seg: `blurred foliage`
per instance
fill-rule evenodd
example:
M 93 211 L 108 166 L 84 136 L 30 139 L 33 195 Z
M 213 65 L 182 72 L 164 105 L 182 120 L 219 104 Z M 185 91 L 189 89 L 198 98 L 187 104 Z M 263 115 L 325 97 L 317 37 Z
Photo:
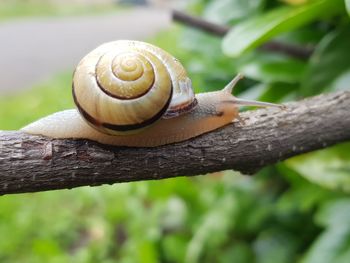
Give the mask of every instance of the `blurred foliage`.
M 326 15 L 333 15 L 343 9 L 343 0 L 322 0 L 295 7 L 280 7 L 240 23 L 232 28 L 225 37 L 223 43 L 223 50 L 225 54 L 232 56 L 238 56 L 261 45 L 263 43 L 277 35 L 287 31 L 291 31 L 314 20 Z
M 69 16 L 73 15 L 94 14 L 104 13 L 108 12 L 112 12 L 121 8 L 115 4 L 86 4 L 84 5 L 76 3 L 68 3 L 56 1 L 38 0 L 0 0 L 0 20 L 6 20 L 14 18 L 29 17 L 34 16 Z
M 51 113 L 64 109 L 72 108 L 74 104 L 71 93 L 71 89 L 66 87 L 71 87 L 71 83 L 72 73 L 63 73 L 56 76 L 46 83 L 44 83 L 30 90 L 25 91 L 18 95 L 13 95 L 0 97 L 0 103 L 1 107 L 0 116 L 0 129 L 10 130 L 22 127 L 26 124 Z
M 346 143 L 323 150 L 298 156 L 264 169 L 252 178 L 229 171 L 193 178 L 179 178 L 149 182 L 141 182 L 91 188 L 87 187 L 42 193 L 6 196 L 0 197 L 0 262 L 156 262 L 283 263 L 350 263 L 350 144 Z M 349 89 L 350 75 L 350 22 L 346 10 L 350 1 L 326 0 L 195 0 L 189 6 L 190 11 L 211 21 L 233 25 L 225 40 L 191 29 L 177 26 L 149 41 L 167 50 L 180 59 L 187 69 L 197 92 L 221 89 L 239 70 L 247 76 L 237 87 L 234 94 L 245 98 L 269 101 L 287 101 L 325 92 Z M 16 129 L 36 118 L 58 110 L 72 107 L 70 84 L 71 73 L 58 76 L 51 81 L 22 94 L 0 100 L 0 129 Z M 258 46 L 273 39 L 283 43 L 294 44 L 314 49 L 312 56 L 304 60 L 276 52 L 263 50 Z

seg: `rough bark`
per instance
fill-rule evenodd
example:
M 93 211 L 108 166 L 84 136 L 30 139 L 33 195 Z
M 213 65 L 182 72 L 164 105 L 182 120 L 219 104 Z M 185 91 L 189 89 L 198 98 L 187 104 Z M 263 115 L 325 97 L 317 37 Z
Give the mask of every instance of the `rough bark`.
M 42 191 L 46 190 L 70 188 L 88 185 L 92 186 L 113 183 L 166 178 L 180 176 L 190 176 L 208 173 L 232 168 L 245 174 L 253 174 L 263 167 L 302 153 L 320 149 L 343 141 L 350 140 L 350 91 L 322 95 L 297 102 L 288 103 L 286 109 L 279 109 L 271 108 L 245 112 L 241 114 L 242 122 L 236 122 L 223 128 L 184 142 L 153 148 L 140 148 L 112 147 L 85 140 L 61 140 L 29 135 L 18 131 L 0 131 L 0 194 Z

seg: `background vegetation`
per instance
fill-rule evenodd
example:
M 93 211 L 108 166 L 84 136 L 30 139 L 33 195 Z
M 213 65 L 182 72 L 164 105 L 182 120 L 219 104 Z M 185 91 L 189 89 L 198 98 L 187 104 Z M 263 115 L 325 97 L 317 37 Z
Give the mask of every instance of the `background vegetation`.
M 36 16 L 72 16 L 88 14 L 97 14 L 101 13 L 112 12 L 121 8 L 111 2 L 113 1 L 102 1 L 102 3 L 97 4 L 97 1 L 90 1 L 90 4 L 83 5 L 79 4 L 79 1 L 61 1 L 49 0 L 45 1 L 41 0 L 1 0 L 0 5 L 0 20 L 7 20 L 15 18 L 20 18 Z
M 345 143 L 328 149 L 299 156 L 263 170 L 253 177 L 243 176 L 231 171 L 193 178 L 179 178 L 150 182 L 141 182 L 99 187 L 5 196 L 0 198 L 0 262 L 206 262 L 239 262 L 278 263 L 284 262 L 321 263 L 345 263 L 350 261 L 350 143 Z M 223 39 L 178 26 L 149 40 L 172 53 L 180 59 L 188 70 L 197 92 L 222 88 L 238 72 L 243 72 L 247 77 L 238 87 L 235 94 L 241 97 L 270 101 L 287 101 L 325 92 L 349 89 L 350 73 L 350 23 L 346 8 L 350 6 L 350 1 L 336 0 L 287 0 L 283 1 L 263 0 L 199 0 L 190 2 L 189 11 L 217 23 L 231 25 L 232 29 Z M 7 97 L 0 100 L 0 129 L 16 129 L 36 118 L 58 110 L 73 107 L 70 91 L 71 73 L 65 73 L 57 76 L 49 82 L 17 96 Z M 281 53 L 264 51 L 257 47 L 271 39 L 315 49 L 309 59 L 298 59 Z

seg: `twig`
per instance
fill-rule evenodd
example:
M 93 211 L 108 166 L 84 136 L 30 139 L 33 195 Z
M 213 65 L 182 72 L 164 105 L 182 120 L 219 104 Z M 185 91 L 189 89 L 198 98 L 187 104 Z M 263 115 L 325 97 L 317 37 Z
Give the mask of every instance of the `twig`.
M 288 55 L 292 57 L 300 59 L 305 60 L 309 59 L 312 54 L 314 50 L 313 48 L 298 45 L 294 45 L 272 40 L 266 43 L 261 46 L 261 49 L 264 50 L 272 52 L 280 53 Z
M 241 114 L 244 124 L 237 122 L 215 131 L 185 142 L 153 148 L 140 148 L 112 147 L 85 140 L 61 140 L 29 135 L 16 131 L 0 131 L 0 194 L 42 191 L 46 190 L 70 188 L 88 185 L 92 186 L 142 180 L 159 179 L 180 176 L 191 176 L 229 169 L 234 169 L 246 174 L 253 174 L 265 166 L 296 155 L 329 146 L 350 139 L 350 92 L 340 92 L 329 94 L 325 94 L 302 101 L 288 104 L 286 109 L 279 109 L 271 108 L 245 112 Z
M 177 10 L 173 10 L 172 13 L 172 20 L 183 23 L 190 26 L 204 31 L 212 34 L 218 36 L 222 37 L 229 31 L 230 27 L 223 25 L 215 24 L 198 17 L 192 16 L 183 12 Z
M 230 30 L 230 27 L 223 25 L 218 25 L 198 17 L 192 16 L 177 10 L 172 10 L 172 19 L 179 22 L 183 23 L 187 25 L 201 30 L 217 36 L 222 37 Z M 306 60 L 311 56 L 313 52 L 313 48 L 292 44 L 285 43 L 278 41 L 270 41 L 261 46 L 261 49 L 267 51 L 285 54 L 295 58 Z

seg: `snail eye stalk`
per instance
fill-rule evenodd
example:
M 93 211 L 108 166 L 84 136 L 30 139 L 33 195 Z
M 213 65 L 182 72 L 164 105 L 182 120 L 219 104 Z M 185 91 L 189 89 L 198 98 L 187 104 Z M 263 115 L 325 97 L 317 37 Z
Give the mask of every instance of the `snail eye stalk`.
M 280 104 L 270 103 L 251 100 L 240 99 L 235 97 L 233 97 L 233 99 L 225 101 L 223 102 L 231 103 L 241 106 L 248 106 L 267 107 L 274 107 L 285 108 L 285 106 Z M 224 87 L 225 88 L 221 91 L 231 94 L 232 94 L 232 92 L 237 83 L 243 78 L 244 78 L 243 74 L 239 73 Z
M 235 105 L 245 106 L 249 106 L 266 107 L 274 107 L 285 108 L 285 106 L 280 104 L 271 103 L 267 102 L 263 102 L 251 100 L 247 100 L 243 99 L 234 98 L 233 103 L 237 104 Z
M 233 89 L 240 80 L 244 78 L 243 74 L 239 73 L 224 87 L 223 91 L 228 93 L 232 94 Z

